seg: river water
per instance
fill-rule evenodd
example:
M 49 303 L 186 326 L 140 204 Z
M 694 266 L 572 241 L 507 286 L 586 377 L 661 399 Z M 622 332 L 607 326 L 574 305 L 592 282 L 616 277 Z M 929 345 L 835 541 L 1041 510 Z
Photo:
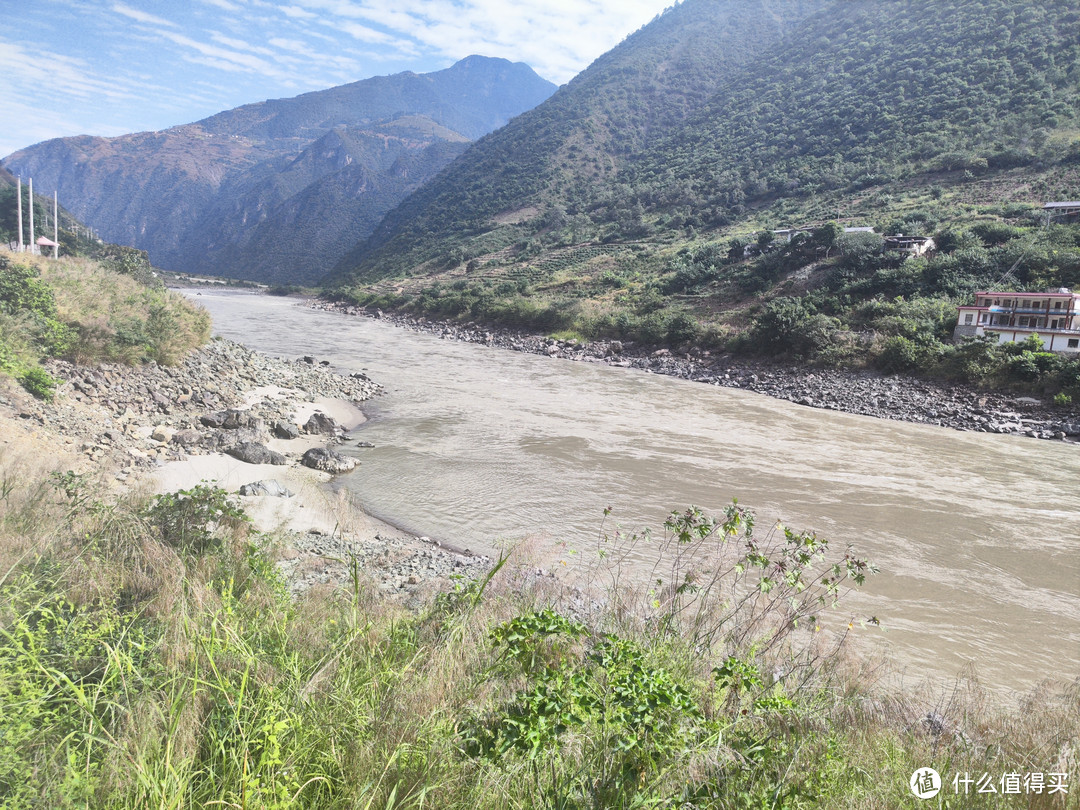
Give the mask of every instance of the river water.
M 943 681 L 973 671 L 983 683 L 1001 689 L 1025 689 L 1045 678 L 1071 680 L 1080 676 L 1080 449 L 1072 444 L 972 433 L 807 408 L 752 393 L 596 364 L 574 362 L 445 340 L 369 319 L 310 310 L 289 299 L 207 290 L 195 299 L 212 313 L 217 334 L 280 356 L 315 355 L 345 372 L 364 370 L 388 392 L 364 406 L 369 419 L 357 435 L 377 447 L 353 451 L 363 465 L 340 480 L 370 513 L 413 531 L 485 552 L 518 540 L 569 552 L 594 547 L 605 506 L 614 508 L 606 527 L 659 528 L 668 512 L 693 504 L 717 513 L 734 498 L 755 511 L 762 531 L 779 518 L 795 529 L 817 531 L 835 546 L 852 545 L 882 569 L 861 592 L 842 606 L 834 622 L 875 615 L 885 629 L 859 629 L 860 649 L 883 647 L 908 682 L 930 675 Z

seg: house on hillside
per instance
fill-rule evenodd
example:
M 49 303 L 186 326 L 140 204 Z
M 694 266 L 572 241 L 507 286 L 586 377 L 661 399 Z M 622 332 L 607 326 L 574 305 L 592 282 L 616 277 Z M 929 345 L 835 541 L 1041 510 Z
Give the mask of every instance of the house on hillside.
M 1048 226 L 1054 222 L 1075 222 L 1080 220 L 1080 201 L 1063 201 L 1059 202 L 1048 202 L 1042 207 L 1046 217 L 1046 225 Z
M 875 233 L 875 228 L 871 226 L 851 226 L 842 228 L 845 234 L 854 233 Z
M 795 236 L 799 234 L 804 234 L 808 235 L 812 232 L 806 229 L 794 228 L 785 228 L 771 231 L 774 237 L 774 243 L 778 242 L 782 239 L 785 243 L 790 243 Z
M 1022 342 L 1033 334 L 1038 336 L 1047 351 L 1080 353 L 1080 295 L 1065 288 L 1057 288 L 1040 293 L 1032 292 L 977 292 L 974 304 L 959 307 L 958 324 L 954 331 L 954 340 L 988 334 L 997 334 L 999 343 Z
M 917 256 L 931 256 L 936 250 L 936 245 L 932 237 L 910 236 L 900 234 L 884 237 L 884 246 L 886 250 L 898 251 Z

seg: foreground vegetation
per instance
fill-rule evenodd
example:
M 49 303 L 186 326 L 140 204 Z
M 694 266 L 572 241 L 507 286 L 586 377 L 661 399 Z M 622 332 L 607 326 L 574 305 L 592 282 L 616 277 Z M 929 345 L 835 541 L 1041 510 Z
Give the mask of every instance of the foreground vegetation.
M 76 256 L 53 260 L 22 253 L 11 258 L 0 256 L 0 372 L 13 376 L 38 397 L 51 398 L 56 383 L 40 365 L 41 360 L 54 357 L 85 363 L 107 361 L 135 364 L 152 361 L 168 365 L 177 363 L 186 353 L 210 338 L 210 316 L 177 294 L 167 290 L 154 275 L 144 253 L 114 246 L 115 250 L 100 261 Z
M 1010 797 L 1026 808 L 1076 807 L 1080 690 L 1046 687 L 1014 710 L 996 707 L 971 683 L 945 694 L 889 695 L 875 687 L 872 673 L 844 659 L 841 642 L 848 622 L 834 600 L 872 571 L 862 559 L 831 550 L 819 537 L 787 530 L 755 531 L 752 514 L 736 506 L 715 520 L 693 510 L 671 516 L 662 537 L 637 536 L 634 543 L 656 543 L 656 588 L 639 593 L 619 563 L 627 546 L 612 538 L 589 578 L 606 591 L 603 610 L 585 617 L 565 612 L 559 592 L 528 585 L 503 561 L 484 581 L 464 583 L 412 613 L 387 600 L 355 570 L 352 589 L 313 591 L 291 600 L 271 561 L 276 539 L 256 533 L 223 492 L 207 487 L 155 498 L 109 498 L 74 473 L 33 475 L 27 459 L 8 457 L 0 479 L 0 807 L 346 807 L 350 808 L 897 807 L 912 803 L 907 779 L 919 767 L 972 776 L 1063 772 L 1074 793 L 1031 793 Z M 1008 799 L 971 793 L 938 805 L 972 807 L 1008 805 Z

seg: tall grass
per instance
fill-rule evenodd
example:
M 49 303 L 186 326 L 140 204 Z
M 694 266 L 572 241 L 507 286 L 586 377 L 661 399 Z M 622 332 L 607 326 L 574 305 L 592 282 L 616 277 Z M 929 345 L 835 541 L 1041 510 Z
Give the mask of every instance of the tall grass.
M 5 458 L 0 470 L 0 807 L 311 808 L 901 807 L 913 803 L 907 778 L 919 766 L 954 773 L 1064 772 L 1072 792 L 1020 796 L 1022 807 L 1076 807 L 1080 690 L 1046 686 L 1014 710 L 996 706 L 971 682 L 943 692 L 891 694 L 875 687 L 861 666 L 833 653 L 794 680 L 772 670 L 796 645 L 773 644 L 769 653 L 726 601 L 685 589 L 651 599 L 652 615 L 618 614 L 615 595 L 582 625 L 565 611 L 573 594 L 531 586 L 525 572 L 507 564 L 482 582 L 462 583 L 415 612 L 386 599 L 355 567 L 351 588 L 315 590 L 291 600 L 271 561 L 278 538 L 256 534 L 222 493 L 203 488 L 163 498 L 109 498 L 84 476 L 35 474 L 20 458 Z M 949 806 L 1000 807 L 1000 796 L 953 797 Z M 673 548 L 665 559 L 664 577 L 693 568 Z M 707 525 L 688 512 L 669 537 Z M 718 608 L 728 626 L 703 636 Z M 746 614 L 759 623 L 763 609 Z
M 151 360 L 168 365 L 177 363 L 188 351 L 209 339 L 210 319 L 206 312 L 149 277 L 150 284 L 87 258 L 67 257 L 57 260 L 21 254 L 16 261 L 0 258 L 0 270 L 7 279 L 0 302 L 0 360 L 10 373 L 33 367 L 41 357 L 61 357 L 85 364 L 104 360 L 134 364 Z

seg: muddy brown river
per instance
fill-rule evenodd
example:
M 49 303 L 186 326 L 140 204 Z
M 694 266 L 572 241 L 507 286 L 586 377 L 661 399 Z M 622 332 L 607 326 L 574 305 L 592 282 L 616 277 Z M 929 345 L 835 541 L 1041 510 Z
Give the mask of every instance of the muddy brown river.
M 795 529 L 815 530 L 839 547 L 849 543 L 881 568 L 864 590 L 842 606 L 834 621 L 875 615 L 885 630 L 859 630 L 859 649 L 883 648 L 908 683 L 930 674 L 942 682 L 973 671 L 983 683 L 1001 689 L 1025 689 L 1045 678 L 1070 681 L 1080 676 L 1080 445 L 971 433 L 808 408 L 758 395 L 629 370 L 525 354 L 440 339 L 369 319 L 310 310 L 288 299 L 208 290 L 196 298 L 214 317 L 215 333 L 280 357 L 313 354 L 346 372 L 364 370 L 388 391 L 364 408 L 371 419 L 357 434 L 376 448 L 352 451 L 363 465 L 340 480 L 371 514 L 428 536 L 485 551 L 523 540 L 569 550 L 594 547 L 605 505 L 613 508 L 612 520 L 626 528 L 659 527 L 669 512 L 692 504 L 717 512 L 734 498 L 755 511 L 762 529 L 779 518 Z

